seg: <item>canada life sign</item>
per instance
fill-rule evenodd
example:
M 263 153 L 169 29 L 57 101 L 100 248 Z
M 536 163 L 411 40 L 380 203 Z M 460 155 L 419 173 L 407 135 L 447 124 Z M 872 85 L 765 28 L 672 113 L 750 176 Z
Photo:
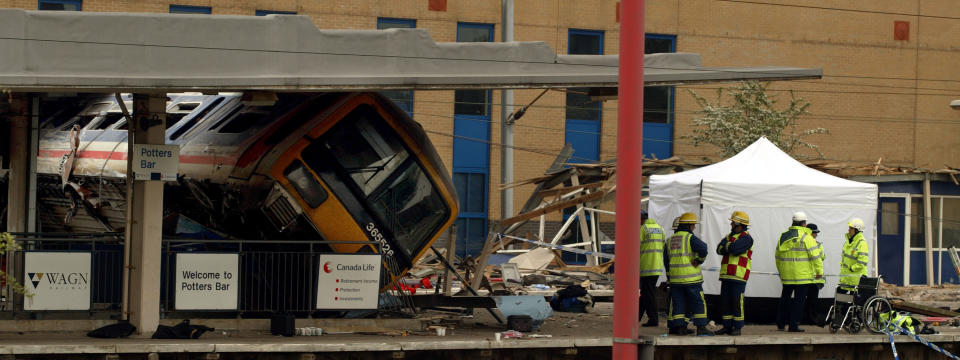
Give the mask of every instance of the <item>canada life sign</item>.
M 378 305 L 380 283 L 381 255 L 337 254 L 321 254 L 319 258 L 317 297 L 316 309 L 330 310 L 376 309 Z

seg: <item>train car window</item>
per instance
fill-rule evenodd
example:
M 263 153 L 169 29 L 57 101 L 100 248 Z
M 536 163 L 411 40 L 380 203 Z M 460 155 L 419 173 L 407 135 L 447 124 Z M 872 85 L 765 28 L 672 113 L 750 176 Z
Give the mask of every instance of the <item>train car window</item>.
M 372 209 L 408 257 L 415 255 L 450 214 L 450 210 L 421 166 L 406 150 L 398 135 L 372 107 L 363 105 L 349 114 L 316 142 L 304 149 L 301 156 L 310 168 L 324 168 L 332 160 L 339 164 L 362 193 L 356 195 L 361 198 L 366 198 Z M 317 146 L 322 146 L 329 151 L 320 151 Z
M 75 116 L 65 123 L 60 129 L 60 131 L 70 131 L 75 125 L 82 129 L 86 127 L 97 115 L 79 115 Z
M 210 112 L 214 108 L 223 101 L 223 97 L 218 97 L 194 116 L 186 123 L 178 129 L 170 136 L 170 140 L 175 140 L 177 139 L 192 128 Z M 168 130 L 170 125 L 179 121 L 179 118 L 175 121 L 169 117 L 169 113 L 167 122 Z
M 116 123 L 124 117 L 121 113 L 108 113 L 97 125 L 93 130 L 104 130 Z
M 430 238 L 430 234 L 437 230 L 448 215 L 449 210 L 429 179 L 416 162 L 410 160 L 403 172 L 381 191 L 370 198 L 370 203 L 375 212 L 386 222 L 400 248 L 411 258 Z
M 165 130 L 169 129 L 187 115 L 189 114 L 187 113 L 168 113 L 167 116 L 165 124 Z
M 41 106 L 41 118 L 45 119 L 41 125 L 41 129 L 61 129 L 62 126 L 73 119 L 85 106 L 85 104 L 73 102 L 69 103 L 53 102 L 54 106 Z M 53 115 L 45 114 L 44 113 L 46 109 L 58 109 Z
M 270 115 L 273 108 L 272 106 L 251 106 L 246 108 L 237 116 L 219 130 L 220 133 L 242 133 L 262 123 Z
M 292 164 L 287 167 L 284 172 L 284 176 L 288 179 L 297 192 L 311 208 L 315 208 L 321 204 L 327 199 L 328 195 L 318 181 L 303 165 L 299 160 L 295 160 Z
M 184 111 L 188 113 L 191 111 L 195 110 L 200 104 L 200 102 L 184 102 L 176 105 L 175 110 L 176 111 Z
M 345 117 L 325 138 L 324 144 L 326 148 L 336 155 L 336 159 L 361 189 L 365 195 L 369 195 L 381 185 L 409 155 L 399 140 L 379 116 L 374 109 L 368 106 L 360 106 Z
M 84 115 L 96 116 L 109 109 L 113 105 L 110 103 L 97 103 L 90 106 L 84 110 Z

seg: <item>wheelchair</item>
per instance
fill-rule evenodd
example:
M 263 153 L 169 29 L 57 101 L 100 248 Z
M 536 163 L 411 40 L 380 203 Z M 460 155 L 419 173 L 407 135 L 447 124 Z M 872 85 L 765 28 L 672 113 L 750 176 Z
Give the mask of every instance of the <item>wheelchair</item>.
M 887 298 L 877 295 L 878 288 L 880 283 L 880 277 L 868 277 L 862 276 L 853 294 L 848 294 L 837 292 L 833 304 L 828 311 L 825 321 L 831 333 L 837 333 L 841 328 L 851 334 L 859 333 L 864 328 L 875 333 L 883 333 L 884 325 L 880 315 L 893 310 Z

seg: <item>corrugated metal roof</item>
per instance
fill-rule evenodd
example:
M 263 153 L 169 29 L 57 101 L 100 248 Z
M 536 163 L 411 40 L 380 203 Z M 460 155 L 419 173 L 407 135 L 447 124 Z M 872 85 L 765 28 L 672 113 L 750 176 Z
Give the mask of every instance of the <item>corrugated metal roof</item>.
M 307 16 L 275 15 L 261 17 L 170 14 L 29 11 L 0 8 L 0 88 L 18 91 L 66 91 L 89 92 L 143 91 L 218 91 L 251 90 L 296 91 L 407 89 L 616 87 L 618 79 L 618 56 L 559 55 L 543 42 L 477 43 L 436 43 L 424 29 L 366 30 L 319 30 Z M 694 83 L 756 79 L 820 78 L 821 69 L 782 67 L 742 67 L 716 68 L 702 67 L 698 54 L 658 54 L 646 56 L 645 80 L 648 85 Z

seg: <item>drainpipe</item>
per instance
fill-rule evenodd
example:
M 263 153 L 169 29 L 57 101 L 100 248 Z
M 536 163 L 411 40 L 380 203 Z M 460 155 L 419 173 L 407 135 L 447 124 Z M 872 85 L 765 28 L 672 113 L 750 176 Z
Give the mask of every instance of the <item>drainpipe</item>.
M 642 192 L 642 158 L 644 42 L 644 0 L 622 0 L 621 5 L 619 72 L 619 83 L 617 151 L 617 192 L 616 196 L 615 235 L 616 242 L 615 253 L 617 264 L 615 272 L 613 350 L 613 359 L 638 359 L 639 313 L 639 244 Z M 650 357 L 649 352 L 644 352 L 645 357 Z
M 120 93 L 114 94 L 127 123 L 127 160 L 125 176 L 125 194 L 126 204 L 124 238 L 124 247 L 122 277 L 122 281 L 121 320 L 129 320 L 130 268 L 132 235 L 133 187 L 132 169 L 133 163 L 132 159 L 134 139 L 134 126 L 133 119 L 127 109 Z
M 503 89 L 501 94 L 501 184 L 511 184 L 514 180 L 514 151 L 513 153 L 514 135 L 513 120 L 511 116 L 513 112 L 513 90 Z M 502 0 L 502 42 L 513 42 L 514 18 L 514 0 Z M 514 212 L 513 205 L 513 188 L 509 187 L 501 191 L 501 220 L 506 219 L 513 216 Z
M 39 96 L 32 96 L 30 116 L 30 135 L 29 140 L 30 144 L 29 163 L 27 202 L 27 217 L 26 232 L 37 232 L 37 173 L 39 146 L 39 107 L 40 105 Z
M 926 273 L 927 285 L 934 285 L 933 267 L 934 263 L 933 258 L 933 243 L 932 220 L 932 203 L 930 195 L 930 173 L 924 173 L 923 194 L 924 212 L 924 225 L 926 260 Z

